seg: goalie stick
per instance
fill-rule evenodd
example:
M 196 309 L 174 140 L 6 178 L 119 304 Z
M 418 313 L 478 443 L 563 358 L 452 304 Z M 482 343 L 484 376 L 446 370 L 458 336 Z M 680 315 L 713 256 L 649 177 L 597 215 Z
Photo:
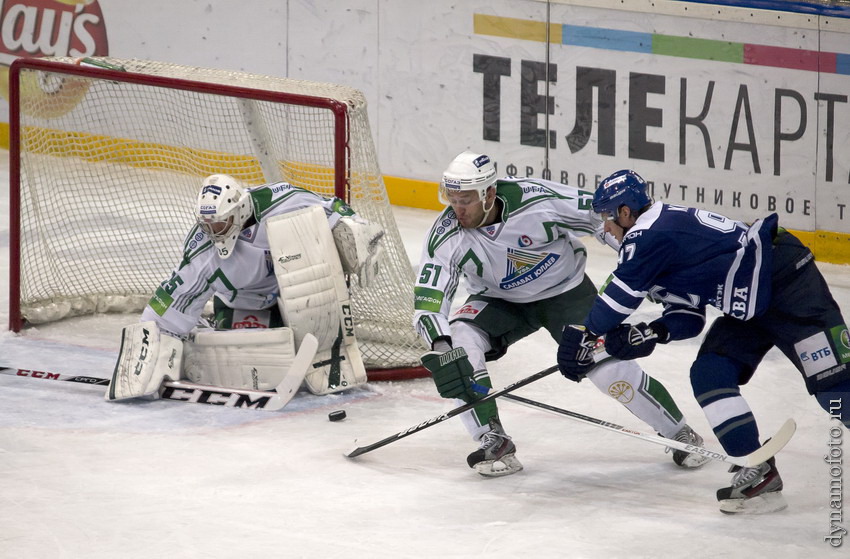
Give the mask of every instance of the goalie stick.
M 771 438 L 757 450 L 748 455 L 737 457 L 666 438 L 659 435 L 644 433 L 612 423 L 560 408 L 512 394 L 505 394 L 504 398 L 519 404 L 540 409 L 587 424 L 626 435 L 670 448 L 701 455 L 710 459 L 744 467 L 754 467 L 765 462 L 785 447 L 792 437 L 796 429 L 796 424 L 794 420 L 789 418 Z
M 267 411 L 276 411 L 282 409 L 295 395 L 311 365 L 318 346 L 315 336 L 306 334 L 290 367 L 290 371 L 276 388 L 275 392 L 256 390 L 223 388 L 182 381 L 164 381 L 160 387 L 159 394 L 161 399 L 238 408 L 260 409 Z M 22 377 L 78 383 L 96 386 L 108 386 L 111 380 L 97 377 L 61 374 L 53 372 L 22 369 L 0 366 L 0 374 Z
M 160 388 L 160 399 L 232 407 L 259 409 L 270 411 L 275 411 L 282 408 L 279 397 L 275 400 L 275 394 L 267 391 L 240 389 L 228 389 L 180 381 L 164 381 Z M 54 372 L 2 367 L 0 373 L 21 377 L 77 383 L 95 386 L 106 386 L 110 385 L 110 379 L 89 376 L 60 374 Z
M 87 376 L 61 374 L 52 372 L 27 369 L 20 369 L 4 366 L 0 367 L 0 374 L 13 375 L 13 376 L 70 382 L 99 386 L 105 386 L 109 385 L 109 379 Z

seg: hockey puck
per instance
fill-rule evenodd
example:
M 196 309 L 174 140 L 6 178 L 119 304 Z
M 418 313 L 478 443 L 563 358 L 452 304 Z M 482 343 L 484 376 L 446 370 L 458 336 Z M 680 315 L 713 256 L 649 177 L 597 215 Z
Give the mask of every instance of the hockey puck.
M 340 421 L 346 418 L 346 412 L 343 410 L 332 411 L 328 416 L 328 419 L 332 422 Z

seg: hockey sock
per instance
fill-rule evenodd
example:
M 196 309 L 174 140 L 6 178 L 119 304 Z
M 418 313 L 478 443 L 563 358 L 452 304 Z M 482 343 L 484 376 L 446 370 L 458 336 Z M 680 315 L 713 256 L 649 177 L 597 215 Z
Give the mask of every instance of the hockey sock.
M 601 391 L 614 398 L 628 409 L 634 415 L 652 427 L 655 431 L 668 438 L 672 438 L 684 424 L 683 415 L 676 405 L 672 397 L 662 384 L 645 373 L 635 361 L 610 360 L 599 365 L 588 374 L 588 378 Z
M 678 422 L 682 420 L 684 416 L 677 406 L 673 398 L 663 384 L 650 375 L 645 374 L 644 379 L 644 384 L 646 392 L 653 397 L 656 402 L 663 408 L 664 408 L 673 419 Z
M 491 400 L 475 407 L 473 411 L 479 424 L 483 426 L 488 425 L 491 418 L 498 418 L 498 412 L 495 400 Z M 473 376 L 476 384 L 486 387 L 488 389 L 492 389 L 492 383 L 487 370 L 477 371 Z
M 738 383 L 740 376 L 744 371 L 744 366 L 727 357 L 712 353 L 707 353 L 699 356 L 691 367 L 690 378 L 694 394 L 716 436 L 727 453 L 733 456 L 743 456 L 760 448 L 758 427 L 749 405 L 741 395 Z

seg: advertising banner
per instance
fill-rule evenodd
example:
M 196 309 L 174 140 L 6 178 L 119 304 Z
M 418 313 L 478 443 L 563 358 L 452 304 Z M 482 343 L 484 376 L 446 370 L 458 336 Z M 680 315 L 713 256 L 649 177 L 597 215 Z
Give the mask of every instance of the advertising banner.
M 545 177 L 592 190 L 602 178 L 619 169 L 633 168 L 652 183 L 655 198 L 671 203 L 696 206 L 748 221 L 776 211 L 784 226 L 800 231 L 850 233 L 850 18 L 666 0 L 492 0 L 374 1 L 299 0 L 189 3 L 158 0 L 138 3 L 97 0 L 0 0 L 0 64 L 8 65 L 15 57 L 57 55 L 138 58 L 344 84 L 363 90 L 369 102 L 369 117 L 382 171 L 392 179 L 390 195 L 406 204 L 433 208 L 435 191 L 419 187 L 436 183 L 448 162 L 466 148 L 490 154 L 503 174 Z M 0 108 L 0 120 L 8 120 L 5 103 Z M 8 75 L 0 66 L 0 81 Z

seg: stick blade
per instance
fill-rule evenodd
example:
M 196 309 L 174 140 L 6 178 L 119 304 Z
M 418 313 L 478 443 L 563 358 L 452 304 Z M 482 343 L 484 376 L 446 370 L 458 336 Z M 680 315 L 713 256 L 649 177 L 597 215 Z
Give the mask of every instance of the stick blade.
M 344 454 L 345 457 L 350 458 L 354 458 L 366 452 L 366 447 L 356 447 Z M 357 442 L 355 439 L 355 444 Z
M 796 422 L 790 417 L 771 438 L 767 442 L 754 452 L 746 456 L 747 462 L 747 467 L 754 467 L 765 462 L 784 448 L 793 436 L 796 430 Z
M 296 355 L 287 373 L 275 390 L 277 394 L 272 400 L 264 409 L 271 411 L 276 411 L 281 409 L 289 403 L 295 395 L 300 387 L 314 360 L 318 347 L 318 339 L 313 335 L 308 333 L 304 337 Z

